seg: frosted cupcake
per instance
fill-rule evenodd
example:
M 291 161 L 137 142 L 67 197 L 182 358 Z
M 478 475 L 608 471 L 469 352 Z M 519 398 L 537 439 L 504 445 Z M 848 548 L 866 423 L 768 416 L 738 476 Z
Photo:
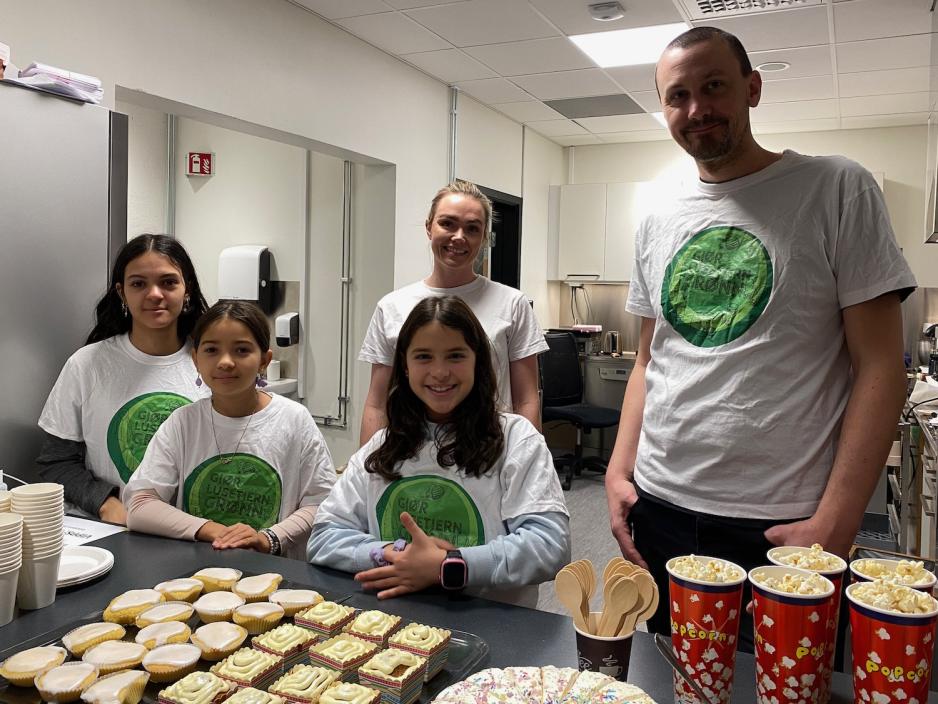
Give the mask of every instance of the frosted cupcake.
M 280 605 L 269 602 L 254 602 L 237 607 L 232 613 L 232 619 L 236 624 L 244 626 L 252 636 L 269 630 L 278 624 L 284 615 L 284 609 Z
M 70 631 L 62 637 L 62 643 L 74 657 L 80 657 L 90 647 L 109 640 L 121 640 L 127 632 L 124 627 L 115 623 L 98 622 L 84 625 Z
M 201 651 L 199 647 L 186 643 L 159 646 L 148 652 L 144 657 L 142 663 L 143 668 L 149 673 L 152 681 L 159 683 L 175 681 L 194 671 L 201 656 Z
M 226 590 L 230 590 L 235 583 L 241 578 L 242 571 L 232 568 L 227 568 L 213 567 L 211 568 L 205 568 L 192 575 L 192 578 L 202 582 L 206 593 Z
M 150 607 L 137 616 L 135 620 L 135 625 L 139 628 L 144 628 L 153 624 L 173 621 L 184 622 L 188 620 L 193 614 L 193 605 L 188 602 L 182 601 L 174 601 L 170 602 L 166 602 Z
M 191 602 L 198 598 L 204 588 L 203 582 L 197 579 L 191 578 L 180 578 L 162 582 L 156 585 L 154 589 L 164 594 L 168 601 L 184 601 Z
M 149 673 L 136 670 L 127 670 L 102 677 L 84 691 L 81 696 L 82 700 L 88 704 L 138 704 L 142 697 L 149 678 Z
M 201 620 L 206 623 L 230 620 L 234 609 L 244 604 L 245 600 L 241 597 L 233 593 L 224 591 L 215 591 L 204 595 L 194 602 L 193 606 Z
M 226 698 L 235 688 L 233 684 L 209 672 L 193 672 L 166 689 L 160 691 L 158 695 L 158 704 L 217 704 Z
M 243 598 L 247 602 L 253 602 L 266 600 L 268 596 L 276 590 L 283 578 L 282 575 L 275 573 L 265 573 L 259 575 L 243 578 L 232 587 L 232 591 Z
M 322 596 L 318 591 L 303 589 L 282 589 L 273 592 L 268 598 L 270 602 L 278 604 L 283 607 L 287 617 L 291 617 L 301 611 L 324 601 Z
M 6 659 L 0 666 L 0 675 L 15 685 L 25 687 L 33 687 L 35 677 L 42 672 L 62 664 L 65 660 L 67 654 L 65 649 L 57 646 L 41 646 L 19 652 Z
M 199 627 L 191 636 L 191 642 L 200 648 L 203 659 L 210 661 L 218 661 L 235 652 L 242 644 L 248 635 L 247 630 L 243 627 L 235 624 L 224 622 L 216 622 Z
M 186 624 L 175 620 L 163 623 L 156 623 L 141 629 L 135 637 L 135 642 L 151 650 L 159 646 L 176 643 L 184 643 L 188 641 L 191 635 L 191 628 Z
M 150 607 L 165 600 L 165 595 L 153 589 L 139 589 L 126 591 L 112 600 L 104 611 L 102 617 L 104 621 L 117 623 L 125 625 L 133 624 L 137 616 Z
M 65 704 L 78 700 L 82 692 L 97 680 L 99 673 L 97 667 L 89 663 L 79 662 L 70 662 L 50 669 L 37 675 L 34 679 L 34 684 L 44 701 L 50 704 Z
M 110 673 L 133 668 L 139 666 L 147 652 L 146 648 L 140 644 L 124 641 L 106 641 L 87 650 L 83 655 L 82 660 L 97 666 L 102 676 Z

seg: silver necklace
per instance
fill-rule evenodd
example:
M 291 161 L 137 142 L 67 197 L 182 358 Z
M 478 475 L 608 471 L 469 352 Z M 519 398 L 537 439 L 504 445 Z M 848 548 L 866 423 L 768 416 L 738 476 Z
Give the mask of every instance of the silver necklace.
M 259 405 L 259 401 L 258 401 L 251 413 L 234 450 L 229 456 L 222 458 L 222 464 L 229 464 L 237 453 L 239 449 L 244 436 Z M 214 423 L 214 408 L 210 406 L 210 420 L 217 451 L 219 456 L 223 454 L 220 448 Z

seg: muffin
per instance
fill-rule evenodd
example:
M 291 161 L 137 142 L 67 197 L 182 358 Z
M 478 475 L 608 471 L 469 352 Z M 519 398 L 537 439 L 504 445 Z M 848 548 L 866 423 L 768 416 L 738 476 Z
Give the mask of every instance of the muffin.
M 126 641 L 106 641 L 87 650 L 82 657 L 83 661 L 97 666 L 102 676 L 110 673 L 133 668 L 139 666 L 148 650 L 142 645 Z
M 294 615 L 294 622 L 312 631 L 322 638 L 327 638 L 337 635 L 355 616 L 355 608 L 328 601 L 324 601 Z
M 151 681 L 159 683 L 175 681 L 194 671 L 201 656 L 201 651 L 199 647 L 186 643 L 179 643 L 160 646 L 148 652 L 144 657 L 142 663 L 143 668 L 150 674 Z
M 444 667 L 447 661 L 451 634 L 450 630 L 415 623 L 411 623 L 394 633 L 388 640 L 388 645 L 411 652 L 427 659 L 427 671 L 424 681 L 428 681 Z
M 307 665 L 296 665 L 267 688 L 269 692 L 295 704 L 317 704 L 321 695 L 336 679 L 335 673 L 324 668 Z
M 273 675 L 279 673 L 281 659 L 269 653 L 249 648 L 242 648 L 213 666 L 210 671 L 214 674 L 235 684 L 240 687 L 254 687 L 268 679 Z
M 34 678 L 34 684 L 44 701 L 50 704 L 65 704 L 78 700 L 82 692 L 98 679 L 98 668 L 89 663 L 79 662 L 71 662 L 52 668 L 41 673 Z
M 80 657 L 89 648 L 102 642 L 110 640 L 121 640 L 127 632 L 124 627 L 115 623 L 98 622 L 84 625 L 70 631 L 62 637 L 62 643 L 74 657 Z
M 253 688 L 249 687 L 240 689 L 236 693 L 226 700 L 226 704 L 284 704 L 284 700 L 279 696 Z
M 192 616 L 194 610 L 193 605 L 188 602 L 182 601 L 172 601 L 163 603 L 150 607 L 137 616 L 134 623 L 137 627 L 141 629 L 154 624 L 172 621 L 185 622 Z
M 335 682 L 320 695 L 319 704 L 378 704 L 381 698 L 381 693 L 377 690 L 358 684 L 343 682 Z
M 243 605 L 246 601 L 241 597 L 228 591 L 215 591 L 203 595 L 192 604 L 202 622 L 208 623 L 230 620 L 233 610 L 237 607 Z
M 206 593 L 218 591 L 228 591 L 242 576 L 242 571 L 232 568 L 228 568 L 214 567 L 212 568 L 205 568 L 192 575 L 192 578 L 202 582 Z
M 343 633 L 318 643 L 309 648 L 309 656 L 311 665 L 324 667 L 335 672 L 339 680 L 353 680 L 357 668 L 371 657 L 379 650 L 379 646 L 375 643 L 361 639 L 355 636 Z
M 191 642 L 200 648 L 203 659 L 210 661 L 218 661 L 235 652 L 242 644 L 248 635 L 247 630 L 243 627 L 235 624 L 224 622 L 205 624 L 198 628 L 190 637 Z
M 278 604 L 283 607 L 287 617 L 292 617 L 298 612 L 313 606 L 325 600 L 317 591 L 305 589 L 280 589 L 269 595 L 268 601 Z
M 226 698 L 235 688 L 233 684 L 209 672 L 198 671 L 187 675 L 171 686 L 160 691 L 158 695 L 158 704 L 217 704 Z
M 268 596 L 276 590 L 283 578 L 282 575 L 275 573 L 266 573 L 248 577 L 240 579 L 232 588 L 232 592 L 244 598 L 246 602 L 252 602 L 266 600 Z
M 204 588 L 203 582 L 194 578 L 180 578 L 162 582 L 156 585 L 154 589 L 164 594 L 165 598 L 169 601 L 182 601 L 191 602 L 200 596 Z
M 111 600 L 108 606 L 104 611 L 102 617 L 104 621 L 126 625 L 133 624 L 137 616 L 150 607 L 165 600 L 164 594 L 152 589 L 138 589 L 127 591 Z
M 184 643 L 188 641 L 191 635 L 191 629 L 186 623 L 175 621 L 156 623 L 141 629 L 136 635 L 134 640 L 148 649 L 152 649 L 163 645 L 175 643 Z
M 252 647 L 272 654 L 283 659 L 285 668 L 288 668 L 305 657 L 309 646 L 315 641 L 316 637 L 311 631 L 292 624 L 283 624 L 278 627 L 252 639 Z
M 138 704 L 142 697 L 149 678 L 148 673 L 137 670 L 126 670 L 100 678 L 82 693 L 81 699 L 88 704 Z
M 41 646 L 19 652 L 6 659 L 0 666 L 0 675 L 16 686 L 33 687 L 35 677 L 42 672 L 62 664 L 65 660 L 67 654 L 65 649 L 57 646 Z
M 383 701 L 387 704 L 411 704 L 419 697 L 425 677 L 426 667 L 426 659 L 409 652 L 390 648 L 377 654 L 359 668 L 358 677 L 361 684 L 375 688 L 381 692 Z
M 368 610 L 358 613 L 345 629 L 349 633 L 359 638 L 373 642 L 382 647 L 386 647 L 388 638 L 400 625 L 402 619 L 398 616 L 389 614 L 376 610 Z
M 254 602 L 237 607 L 232 613 L 232 619 L 236 624 L 244 626 L 252 636 L 269 630 L 278 624 L 285 614 L 282 606 L 269 602 Z

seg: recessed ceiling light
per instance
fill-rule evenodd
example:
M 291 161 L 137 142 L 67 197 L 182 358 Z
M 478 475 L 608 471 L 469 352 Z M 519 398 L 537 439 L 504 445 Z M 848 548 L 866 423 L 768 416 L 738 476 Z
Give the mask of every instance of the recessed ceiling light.
M 689 26 L 685 22 L 593 33 L 572 36 L 568 37 L 601 68 L 655 63 L 669 42 L 680 34 L 688 30 Z
M 762 72 L 779 72 L 784 71 L 790 68 L 790 63 L 783 61 L 769 61 L 771 62 L 766 62 L 757 66 L 756 69 Z

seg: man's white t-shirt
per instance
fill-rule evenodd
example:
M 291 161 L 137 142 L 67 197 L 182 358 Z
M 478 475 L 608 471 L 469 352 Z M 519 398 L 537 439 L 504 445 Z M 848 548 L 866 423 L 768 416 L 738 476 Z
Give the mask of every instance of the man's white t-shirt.
M 420 281 L 389 293 L 380 300 L 369 325 L 358 359 L 371 364 L 393 365 L 394 352 L 401 327 L 417 303 L 430 296 L 454 295 L 460 297 L 470 308 L 479 320 L 492 345 L 498 385 L 499 402 L 507 411 L 512 408 L 509 364 L 512 362 L 547 351 L 548 347 L 531 306 L 524 295 L 518 290 L 493 281 L 479 275 L 472 283 L 452 288 L 433 288 Z
M 80 348 L 67 360 L 46 402 L 39 420 L 39 426 L 46 432 L 62 439 L 86 443 L 86 466 L 97 477 L 122 488 L 136 470 L 155 431 L 174 410 L 211 393 L 196 386 L 197 372 L 191 358 L 191 346 L 187 344 L 173 355 L 153 356 L 142 352 L 132 345 L 126 333 Z
M 844 337 L 843 309 L 893 291 L 908 292 L 917 284 L 897 245 L 881 193 L 872 176 L 860 166 L 842 157 L 808 157 L 787 150 L 779 161 L 749 176 L 718 184 L 699 183 L 695 191 L 645 219 L 638 230 L 627 311 L 656 321 L 647 371 L 644 414 L 635 467 L 636 484 L 653 495 L 690 510 L 725 516 L 777 519 L 812 516 L 828 481 L 851 388 L 850 360 Z

